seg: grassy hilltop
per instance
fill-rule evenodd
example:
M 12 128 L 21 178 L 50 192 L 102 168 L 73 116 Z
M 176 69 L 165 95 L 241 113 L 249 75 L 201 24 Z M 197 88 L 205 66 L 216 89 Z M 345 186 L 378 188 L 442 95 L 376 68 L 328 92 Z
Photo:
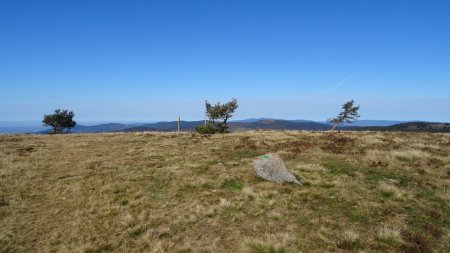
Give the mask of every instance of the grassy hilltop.
M 282 131 L 255 131 L 211 136 L 202 136 L 191 133 L 131 133 L 64 135 L 0 135 L 0 252 L 254 252 L 428 252 L 450 252 L 450 134 L 349 132 L 338 133 Z M 254 176 L 251 161 L 256 155 L 278 151 L 289 169 L 303 182 L 304 186 L 288 184 L 279 185 L 263 181 Z

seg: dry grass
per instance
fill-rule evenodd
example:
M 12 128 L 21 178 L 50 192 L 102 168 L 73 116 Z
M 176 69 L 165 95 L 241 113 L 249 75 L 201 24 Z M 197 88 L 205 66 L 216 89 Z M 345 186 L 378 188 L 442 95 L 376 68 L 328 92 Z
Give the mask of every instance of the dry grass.
M 403 242 L 401 235 L 401 229 L 396 228 L 394 227 L 390 227 L 386 225 L 384 225 L 379 228 L 377 236 L 377 239 L 385 243 L 390 244 L 399 244 Z
M 222 135 L 202 136 L 190 133 L 147 133 L 60 135 L 0 135 L 0 252 L 263 252 L 450 252 L 450 134 L 345 132 L 339 133 L 283 131 L 252 131 Z M 279 152 L 289 169 L 304 182 L 304 186 L 272 184 L 256 178 L 250 168 L 253 157 L 267 152 Z

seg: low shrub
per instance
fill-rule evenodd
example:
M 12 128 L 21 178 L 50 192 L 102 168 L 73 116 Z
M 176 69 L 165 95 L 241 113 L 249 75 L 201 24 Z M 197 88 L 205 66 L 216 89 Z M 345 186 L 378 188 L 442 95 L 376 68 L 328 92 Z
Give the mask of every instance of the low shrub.
M 201 134 L 213 134 L 217 132 L 217 129 L 212 126 L 211 124 L 206 124 L 208 125 L 202 125 L 196 126 L 195 130 L 197 130 L 195 131 Z

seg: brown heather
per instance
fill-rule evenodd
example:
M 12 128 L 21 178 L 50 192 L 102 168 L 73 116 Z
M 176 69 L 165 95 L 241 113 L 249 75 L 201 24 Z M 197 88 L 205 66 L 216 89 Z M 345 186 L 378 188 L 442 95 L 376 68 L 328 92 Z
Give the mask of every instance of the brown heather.
M 189 133 L 130 133 L 63 135 L 0 135 L 0 252 L 308 252 L 450 252 L 450 134 L 351 132 L 250 131 L 246 132 L 206 136 Z M 279 185 L 263 181 L 255 177 L 251 168 L 253 157 L 269 152 L 279 152 L 289 169 L 303 182 L 304 186 L 289 184 Z

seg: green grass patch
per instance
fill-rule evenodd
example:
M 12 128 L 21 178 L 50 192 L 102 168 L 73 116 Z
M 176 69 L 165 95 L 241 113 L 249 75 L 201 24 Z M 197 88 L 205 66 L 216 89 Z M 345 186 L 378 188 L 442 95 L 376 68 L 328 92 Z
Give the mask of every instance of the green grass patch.
M 132 238 L 137 238 L 143 235 L 146 231 L 147 230 L 142 227 L 141 227 L 139 228 L 138 228 L 129 233 L 129 237 Z
M 394 196 L 394 192 L 388 191 L 382 191 L 381 193 L 383 197 L 388 198 L 390 198 Z
M 243 182 L 239 181 L 233 181 L 235 180 L 226 182 L 222 185 L 222 189 L 224 189 L 230 191 L 239 191 L 243 189 L 245 185 Z
M 236 150 L 234 153 L 233 157 L 240 158 L 253 158 L 263 154 L 263 152 L 256 150 Z
M 208 162 L 207 160 L 207 165 L 215 165 L 219 163 L 219 161 L 215 160 L 209 160 Z
M 408 157 L 402 156 L 396 156 L 395 158 L 400 161 L 403 162 L 408 162 L 412 161 L 412 159 Z
M 325 161 L 322 165 L 327 169 L 329 174 L 334 175 L 343 175 L 341 174 L 351 175 L 355 172 L 358 171 L 358 168 L 356 168 L 349 164 L 345 162 L 336 160 L 327 160 L 329 161 Z
M 366 182 L 374 184 L 378 184 L 381 181 L 389 179 L 396 179 L 396 177 L 394 173 L 393 172 L 386 169 L 379 168 L 371 168 L 367 169 L 361 170 L 364 175 L 366 176 L 365 179 Z

